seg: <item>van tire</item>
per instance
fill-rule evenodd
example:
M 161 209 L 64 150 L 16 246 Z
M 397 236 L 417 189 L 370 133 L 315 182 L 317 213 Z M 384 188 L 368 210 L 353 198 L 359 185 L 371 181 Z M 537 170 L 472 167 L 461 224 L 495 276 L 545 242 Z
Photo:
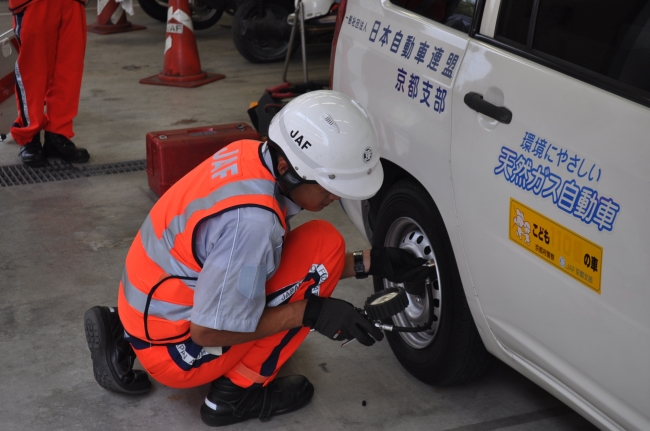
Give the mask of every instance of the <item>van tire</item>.
M 438 293 L 431 289 L 432 295 L 419 298 L 409 297 L 415 307 L 415 299 L 428 303 L 434 294 L 439 295 L 435 330 L 415 335 L 386 331 L 386 337 L 395 355 L 404 368 L 417 378 L 427 383 L 442 386 L 462 384 L 480 377 L 489 371 L 495 358 L 486 350 L 475 325 L 463 290 L 450 241 L 442 218 L 433 200 L 420 185 L 408 180 L 402 180 L 391 187 L 383 198 L 379 208 L 373 234 L 373 246 L 387 246 L 398 247 L 408 240 L 409 232 L 423 230 L 424 243 L 431 247 L 424 249 L 431 254 L 421 256 L 427 258 L 435 257 L 439 280 Z M 395 285 L 377 276 L 373 280 L 375 292 Z M 411 322 L 406 310 L 396 318 L 408 320 L 410 325 L 422 324 L 422 315 L 419 322 Z M 394 320 L 387 323 L 400 324 Z M 428 307 L 425 312 L 428 321 Z

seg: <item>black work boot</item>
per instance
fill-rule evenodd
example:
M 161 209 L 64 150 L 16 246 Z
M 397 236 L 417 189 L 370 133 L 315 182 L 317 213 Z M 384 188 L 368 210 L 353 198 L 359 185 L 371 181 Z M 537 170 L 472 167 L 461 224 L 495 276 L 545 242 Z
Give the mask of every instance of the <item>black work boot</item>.
M 253 418 L 258 418 L 262 421 L 268 421 L 272 415 L 279 415 L 295 411 L 307 405 L 313 396 L 314 388 L 306 377 L 298 375 L 277 378 L 266 386 L 246 389 L 236 385 L 228 378 L 222 377 L 212 382 L 209 392 L 201 408 L 201 417 L 204 423 L 209 426 L 221 426 L 233 424 Z
M 90 158 L 88 151 L 82 148 L 77 148 L 74 143 L 64 136 L 56 133 L 45 131 L 45 136 L 43 150 L 46 157 L 56 157 L 71 163 L 80 163 L 87 162 Z
M 28 166 L 33 167 L 38 167 L 46 165 L 46 159 L 40 140 L 40 133 L 36 133 L 30 142 L 20 147 L 19 154 L 23 163 Z
M 92 360 L 95 379 L 100 386 L 112 391 L 129 394 L 142 394 L 149 391 L 151 384 L 147 372 L 132 369 L 136 356 L 129 342 L 124 339 L 124 329 L 119 318 L 116 307 L 110 308 L 96 305 L 85 312 L 84 319 L 86 337 Z

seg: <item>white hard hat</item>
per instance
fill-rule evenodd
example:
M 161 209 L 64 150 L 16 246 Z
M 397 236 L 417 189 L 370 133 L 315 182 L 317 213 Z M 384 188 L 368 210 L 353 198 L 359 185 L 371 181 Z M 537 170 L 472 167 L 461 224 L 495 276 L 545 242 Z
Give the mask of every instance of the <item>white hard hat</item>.
M 269 140 L 271 145 L 275 144 L 284 153 L 292 169 L 302 182 L 316 182 L 330 192 L 343 198 L 357 200 L 368 199 L 376 194 L 383 182 L 383 174 L 377 137 L 371 119 L 363 107 L 343 93 L 329 90 L 321 90 L 306 93 L 292 100 L 273 118 L 269 127 Z

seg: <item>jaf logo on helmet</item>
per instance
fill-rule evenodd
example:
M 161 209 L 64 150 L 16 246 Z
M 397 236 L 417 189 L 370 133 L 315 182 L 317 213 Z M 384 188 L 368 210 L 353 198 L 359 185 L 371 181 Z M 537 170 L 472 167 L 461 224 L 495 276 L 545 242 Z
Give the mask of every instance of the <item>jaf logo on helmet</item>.
M 297 130 L 296 131 L 292 130 L 290 133 L 291 136 L 301 149 L 305 149 L 311 147 L 312 144 L 307 140 L 305 138 L 305 142 L 303 144 L 303 139 L 304 139 L 303 135 Z M 300 134 L 300 136 L 296 138 L 297 135 Z

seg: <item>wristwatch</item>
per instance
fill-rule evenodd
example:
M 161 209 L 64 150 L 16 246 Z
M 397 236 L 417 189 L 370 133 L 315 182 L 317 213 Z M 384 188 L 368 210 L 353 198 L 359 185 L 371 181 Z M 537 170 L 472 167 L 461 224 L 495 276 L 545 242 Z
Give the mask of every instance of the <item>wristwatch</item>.
M 364 263 L 363 258 L 363 252 L 364 251 L 361 250 L 353 252 L 353 259 L 355 275 L 356 279 L 363 279 L 368 277 Z

